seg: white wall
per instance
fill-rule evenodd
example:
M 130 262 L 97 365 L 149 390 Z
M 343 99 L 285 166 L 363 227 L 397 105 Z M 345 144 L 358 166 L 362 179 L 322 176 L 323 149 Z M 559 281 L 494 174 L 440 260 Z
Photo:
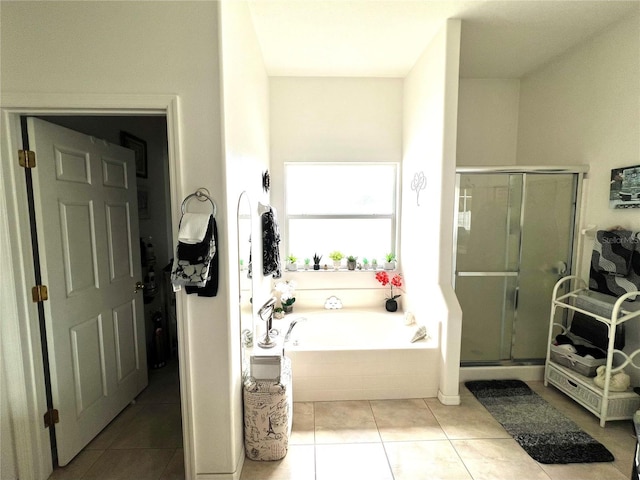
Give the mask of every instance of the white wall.
M 638 39 L 640 35 L 640 15 L 635 15 L 618 24 L 538 71 L 522 79 L 521 86 L 517 164 L 588 164 L 589 170 L 581 225 L 593 224 L 606 229 L 618 224 L 636 230 L 640 229 L 640 217 L 636 212 L 609 209 L 608 201 L 610 174 L 613 168 L 640 164 L 640 56 L 638 52 Z M 592 239 L 586 239 L 585 261 L 587 263 Z M 588 267 L 583 263 L 580 273 L 588 277 Z
M 457 156 L 457 166 L 515 165 L 517 147 L 520 79 L 490 79 L 462 78 L 459 85 Z
M 608 207 L 610 173 L 613 168 L 640 164 L 640 62 L 639 48 L 640 28 L 640 14 L 631 16 L 536 72 L 522 79 L 518 139 L 518 164 L 588 164 L 590 169 L 585 187 L 581 225 L 592 224 L 603 230 L 619 225 L 632 230 L 640 230 L 640 216 L 637 210 L 613 210 Z M 582 244 L 579 274 L 587 280 L 589 273 L 589 264 L 593 240 L 592 236 L 581 237 Z M 639 348 L 640 329 L 636 322 L 629 322 L 626 336 L 628 348 Z M 640 384 L 640 372 L 636 369 L 628 369 L 634 385 Z
M 2 94 L 111 94 L 177 94 L 179 98 L 178 124 L 180 136 L 179 151 L 182 161 L 178 176 L 177 190 L 181 198 L 203 186 L 209 189 L 218 205 L 218 226 L 224 236 L 228 223 L 221 153 L 220 87 L 218 61 L 218 4 L 214 2 L 2 2 L 0 60 Z M 232 392 L 236 387 L 236 379 L 231 378 L 230 364 L 229 299 L 228 284 L 229 258 L 228 245 L 222 241 L 218 251 L 220 258 L 220 288 L 217 298 L 207 298 L 179 295 L 185 314 L 180 320 L 186 336 L 180 347 L 189 354 L 181 366 L 189 375 L 182 379 L 184 423 L 194 432 L 192 438 L 185 438 L 185 451 L 190 454 L 187 460 L 187 472 L 193 477 L 234 472 L 238 455 L 233 446 L 237 420 L 228 414 L 235 403 Z
M 11 413 L 9 405 L 7 376 L 4 370 L 7 363 L 3 357 L 0 366 L 0 477 L 4 480 L 16 480 L 18 476 L 15 446 L 15 439 L 12 422 Z
M 461 312 L 451 286 L 451 259 L 453 244 L 453 203 L 455 180 L 455 164 L 460 35 L 460 21 L 450 20 L 436 35 L 409 74 L 405 79 L 403 151 L 401 250 L 403 259 L 402 266 L 406 281 L 406 309 L 413 311 L 418 321 L 429 325 L 431 334 L 441 333 L 441 362 L 439 366 L 440 384 L 439 398 L 446 403 L 458 403 L 458 375 L 460 352 Z M 422 171 L 427 179 L 426 189 L 421 192 L 419 205 L 416 194 L 410 187 L 413 177 Z
M 284 162 L 402 162 L 402 116 L 403 80 L 394 78 L 270 77 L 270 106 L 272 202 L 279 212 L 284 212 Z M 342 293 L 345 306 L 383 305 L 386 290 L 381 289 L 371 272 L 331 272 L 326 275 L 310 274 L 284 274 L 284 278 L 295 278 L 299 284 L 297 300 L 306 306 L 322 306 L 321 300 L 324 291 L 328 295 L 336 294 L 336 288 L 362 289 Z M 338 194 L 342 188 L 348 188 L 348 180 L 337 178 L 335 184 L 328 187 L 328 194 Z M 311 296 L 305 297 L 305 289 L 316 290 Z M 284 237 L 286 227 L 281 220 L 280 227 Z M 288 252 L 287 246 L 283 242 L 281 252 Z
M 534 163 L 549 164 L 589 164 L 589 193 L 584 216 L 585 223 L 593 223 L 605 228 L 612 225 L 622 224 L 640 228 L 640 218 L 626 211 L 609 210 L 608 203 L 610 169 L 640 163 L 640 92 L 640 56 L 638 52 L 638 40 L 640 33 L 640 16 L 634 15 L 539 71 L 521 80 L 520 121 L 518 140 L 518 164 Z
M 258 306 L 265 300 L 270 288 L 269 281 L 262 278 L 262 242 L 257 211 L 258 201 L 269 204 L 268 195 L 262 191 L 261 173 L 269 168 L 269 83 L 248 8 L 246 2 L 222 2 L 220 10 L 221 28 L 221 54 L 222 76 L 225 166 L 227 209 L 229 228 L 226 236 L 230 249 L 230 265 L 239 265 L 237 225 L 237 211 L 240 194 L 245 191 L 251 204 L 252 216 L 252 244 L 253 282 L 255 286 L 253 306 Z M 231 344 L 232 408 L 230 413 L 233 423 L 233 455 L 241 466 L 243 449 L 242 389 L 239 346 L 240 342 L 239 285 L 238 268 L 229 268 L 230 333 Z

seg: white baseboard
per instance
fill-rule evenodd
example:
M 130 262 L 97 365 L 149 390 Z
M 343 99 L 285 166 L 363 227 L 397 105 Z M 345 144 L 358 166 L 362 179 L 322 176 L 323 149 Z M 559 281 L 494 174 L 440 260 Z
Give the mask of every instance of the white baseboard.
M 479 380 L 496 380 L 515 379 L 523 381 L 542 381 L 544 377 L 544 365 L 537 365 L 533 366 L 492 366 L 460 367 L 460 382 Z

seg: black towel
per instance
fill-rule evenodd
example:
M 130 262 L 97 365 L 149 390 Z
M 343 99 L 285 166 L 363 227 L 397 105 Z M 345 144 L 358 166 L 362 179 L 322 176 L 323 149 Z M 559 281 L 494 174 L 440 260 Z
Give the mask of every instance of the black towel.
M 198 296 L 209 297 L 215 297 L 218 291 L 219 275 L 219 254 L 218 256 L 219 249 L 217 225 L 213 216 L 210 222 L 210 228 L 211 228 L 216 247 L 216 252 L 211 261 L 208 278 L 204 287 L 196 287 L 186 286 L 185 289 L 188 294 L 197 294 Z
M 263 249 L 263 275 L 268 275 L 273 274 L 273 278 L 281 278 L 282 274 L 281 269 L 279 248 L 280 236 L 278 225 L 273 209 L 262 215 L 261 221 L 262 225 Z

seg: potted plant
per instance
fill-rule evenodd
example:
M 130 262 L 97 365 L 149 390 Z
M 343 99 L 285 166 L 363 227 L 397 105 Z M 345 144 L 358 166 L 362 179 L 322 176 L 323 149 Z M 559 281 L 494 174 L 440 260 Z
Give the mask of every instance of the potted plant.
M 394 253 L 387 253 L 385 257 L 384 269 L 387 270 L 394 270 L 396 265 L 396 257 Z
M 296 261 L 297 263 L 297 257 L 296 257 L 292 254 L 290 254 L 287 258 L 287 270 L 292 271 L 297 271 L 297 266 Z
M 275 287 L 275 296 L 277 297 L 284 312 L 285 313 L 289 313 L 293 311 L 293 305 L 296 301 L 295 294 L 295 290 L 296 282 L 288 280 L 290 281 L 286 281 L 278 282 Z
M 369 270 L 370 266 L 369 261 L 365 256 L 362 261 L 363 268 L 366 270 Z
M 344 256 L 341 252 L 337 251 L 334 251 L 329 254 L 329 257 L 333 260 L 334 270 L 338 270 L 339 269 L 341 265 L 341 261 Z
M 274 314 L 273 314 L 275 319 L 280 319 L 284 318 L 285 313 L 282 307 L 277 307 L 275 308 L 274 309 Z
M 375 277 L 383 286 L 390 285 L 390 296 L 386 300 L 385 306 L 386 310 L 390 312 L 394 312 L 398 309 L 398 305 L 396 299 L 402 295 L 399 294 L 393 295 L 393 286 L 398 287 L 398 288 L 402 286 L 402 278 L 400 274 L 395 274 L 390 280 L 388 273 L 385 271 L 381 271 L 376 273 Z
M 314 264 L 313 269 L 315 270 L 319 270 L 320 268 L 320 260 L 322 259 L 322 255 L 318 256 L 316 252 L 313 257 Z
M 371 268 L 374 270 L 376 270 L 378 266 L 378 263 L 376 258 L 373 258 L 371 261 Z
M 347 257 L 347 266 L 348 270 L 355 270 L 357 261 L 357 257 L 351 255 Z
M 304 270 L 309 270 L 310 266 L 310 260 L 309 258 L 305 258 L 304 261 Z

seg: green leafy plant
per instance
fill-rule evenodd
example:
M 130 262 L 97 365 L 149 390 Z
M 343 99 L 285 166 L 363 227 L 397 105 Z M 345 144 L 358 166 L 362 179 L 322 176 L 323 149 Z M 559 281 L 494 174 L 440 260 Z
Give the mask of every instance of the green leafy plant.
M 287 258 L 288 262 L 291 263 L 296 263 L 297 261 L 297 257 L 292 254 L 290 254 Z
M 369 263 L 369 261 L 365 256 L 362 261 L 362 262 L 364 265 L 368 265 Z
M 348 262 L 355 262 L 357 261 L 357 257 L 355 256 L 348 256 L 347 259 Z
M 311 264 L 310 263 L 310 259 L 309 258 L 305 258 L 304 260 L 304 264 L 307 265 Z
M 334 251 L 329 254 L 329 256 L 330 258 L 335 261 L 340 261 L 345 256 L 339 251 Z
M 396 255 L 393 253 L 390 253 L 386 254 L 385 258 L 387 262 L 392 262 L 396 260 Z

